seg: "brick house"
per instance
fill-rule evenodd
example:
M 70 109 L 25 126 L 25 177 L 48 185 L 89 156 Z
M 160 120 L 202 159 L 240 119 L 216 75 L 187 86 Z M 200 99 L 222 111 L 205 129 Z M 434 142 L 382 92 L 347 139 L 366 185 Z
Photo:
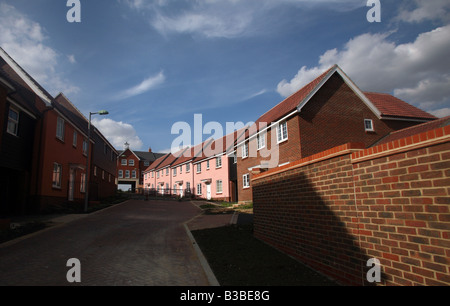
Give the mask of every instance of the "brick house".
M 117 161 L 118 153 L 112 145 L 96 127 L 91 124 L 91 137 L 93 145 L 90 166 L 89 199 L 95 201 L 110 197 L 114 195 L 117 189 L 116 181 L 117 165 Z M 69 99 L 61 93 L 54 99 L 59 106 L 66 114 L 74 122 L 86 133 L 88 132 L 88 121 L 84 116 Z M 78 135 L 74 135 L 74 146 L 77 139 Z
M 55 99 L 8 55 L 4 50 L 0 48 L 1 65 L 0 72 L 2 81 L 0 101 L 2 127 L 1 138 L 1 152 L 5 169 L 1 175 L 1 181 L 8 190 L 2 189 L 1 196 L 9 199 L 8 205 L 2 205 L 2 213 L 24 213 L 42 211 L 54 206 L 60 206 L 64 205 L 77 206 L 84 202 L 86 172 L 88 128 L 87 121 L 65 97 L 61 94 Z M 96 131 L 91 139 L 91 154 L 96 143 L 96 137 L 102 139 L 104 144 L 114 153 L 113 149 L 100 132 Z M 105 160 L 103 156 L 90 154 L 94 164 L 100 165 Z M 112 189 L 106 187 L 102 193 L 96 195 L 107 196 Z M 105 162 L 111 164 L 110 157 Z M 116 172 L 111 168 L 112 173 Z
M 238 139 L 236 148 L 237 158 L 237 173 L 239 202 L 252 202 L 252 190 L 250 182 L 253 175 L 265 170 L 287 164 L 300 159 L 346 143 L 362 143 L 367 147 L 374 143 L 391 132 L 436 119 L 437 118 L 403 101 L 387 94 L 362 92 L 342 70 L 339 66 L 335 65 L 311 82 L 264 114 L 249 128 L 244 137 Z
M 143 151 L 135 151 L 131 150 L 126 142 L 125 146 L 125 150 L 119 153 L 119 157 L 117 161 L 117 183 L 118 185 L 122 184 L 131 186 L 131 190 L 134 192 L 138 189 L 144 188 L 144 171 L 156 160 L 165 154 L 151 152 L 151 147 L 147 152 Z
M 144 172 L 145 188 L 154 191 L 158 194 L 172 195 L 181 196 L 192 195 L 198 198 L 213 200 L 234 201 L 236 198 L 235 192 L 237 189 L 233 187 L 231 175 L 236 172 L 232 149 L 234 149 L 236 132 L 216 140 L 209 139 L 202 143 L 191 148 L 185 148 L 173 154 L 169 153 L 157 160 Z

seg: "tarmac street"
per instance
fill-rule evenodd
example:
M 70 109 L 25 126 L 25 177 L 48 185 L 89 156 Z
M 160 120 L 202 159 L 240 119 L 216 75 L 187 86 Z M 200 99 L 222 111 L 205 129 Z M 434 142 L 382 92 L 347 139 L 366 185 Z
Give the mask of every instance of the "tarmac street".
M 71 286 L 75 285 L 88 286 L 94 285 L 111 286 L 206 286 L 211 285 L 184 225 L 188 221 L 201 214 L 201 209 L 189 202 L 165 201 L 145 201 L 131 200 L 112 207 L 54 227 L 23 239 L 0 245 L 0 286 Z M 67 275 L 71 267 L 67 265 L 68 259 L 79 259 L 80 283 L 68 283 Z

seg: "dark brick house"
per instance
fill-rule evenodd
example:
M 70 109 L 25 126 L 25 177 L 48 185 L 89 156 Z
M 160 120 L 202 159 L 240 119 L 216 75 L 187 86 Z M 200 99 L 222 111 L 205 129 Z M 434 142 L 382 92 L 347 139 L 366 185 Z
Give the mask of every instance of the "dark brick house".
M 391 132 L 436 119 L 437 118 L 407 103 L 388 94 L 362 92 L 342 70 L 339 66 L 335 65 L 311 82 L 264 114 L 247 131 L 244 136 L 237 140 L 237 173 L 239 202 L 248 202 L 252 200 L 252 190 L 250 182 L 253 174 L 293 162 L 300 159 L 346 143 L 362 143 L 368 147 Z

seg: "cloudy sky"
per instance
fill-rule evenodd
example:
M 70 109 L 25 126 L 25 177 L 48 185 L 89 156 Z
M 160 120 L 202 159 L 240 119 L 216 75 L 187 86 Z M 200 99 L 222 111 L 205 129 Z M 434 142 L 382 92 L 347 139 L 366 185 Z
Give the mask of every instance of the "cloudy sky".
M 105 109 L 111 114 L 106 117 L 94 117 L 94 123 L 119 150 L 126 141 L 136 150 L 167 151 L 177 136 L 171 133 L 173 124 L 182 121 L 193 125 L 194 114 L 201 114 L 203 122 L 217 121 L 225 127 L 226 122 L 251 122 L 333 65 L 338 64 L 362 90 L 390 93 L 439 117 L 450 115 L 450 2 L 446 0 L 381 0 L 381 23 L 370 23 L 367 19 L 367 0 L 94 0 L 81 0 L 81 23 L 68 23 L 66 0 L 0 0 L 0 46 L 53 95 L 63 92 L 84 114 Z

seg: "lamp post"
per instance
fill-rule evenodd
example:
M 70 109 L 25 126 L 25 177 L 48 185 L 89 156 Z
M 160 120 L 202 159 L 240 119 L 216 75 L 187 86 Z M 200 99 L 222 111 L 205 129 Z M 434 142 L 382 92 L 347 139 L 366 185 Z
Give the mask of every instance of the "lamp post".
M 90 146 L 91 126 L 91 119 L 92 115 L 98 114 L 99 115 L 108 115 L 109 113 L 108 111 L 104 110 L 101 111 L 92 113 L 91 111 L 89 114 L 88 132 L 87 149 L 86 165 L 85 186 L 85 196 L 84 211 L 86 214 L 88 207 L 89 195 L 88 191 L 89 189 L 88 185 L 89 181 L 89 172 L 90 150 Z

